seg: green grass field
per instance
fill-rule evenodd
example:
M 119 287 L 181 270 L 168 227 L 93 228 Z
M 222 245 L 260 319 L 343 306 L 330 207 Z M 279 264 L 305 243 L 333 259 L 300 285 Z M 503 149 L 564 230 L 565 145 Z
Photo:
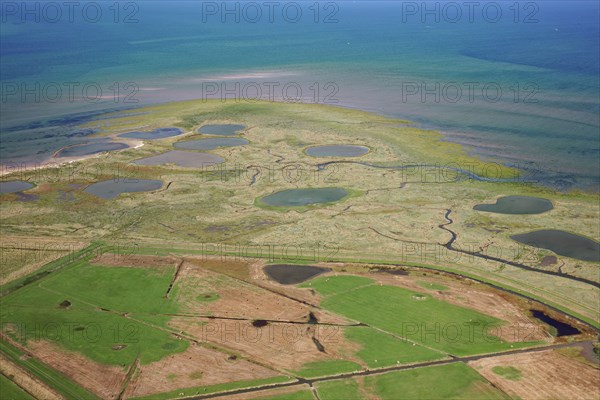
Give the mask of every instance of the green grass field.
M 384 400 L 395 400 L 401 398 L 407 400 L 435 399 L 490 400 L 511 399 L 508 395 L 493 386 L 476 372 L 463 363 L 454 363 L 445 365 L 413 369 L 365 377 L 365 387 Z
M 128 366 L 137 358 L 144 364 L 156 361 L 169 354 L 184 351 L 189 343 L 174 339 L 169 333 L 158 328 L 165 327 L 169 317 L 152 315 L 156 313 L 175 312 L 176 304 L 163 298 L 174 269 L 159 272 L 153 269 L 108 267 L 95 266 L 86 263 L 68 268 L 1 299 L 3 328 L 12 327 L 17 331 L 11 336 L 24 343 L 30 340 L 48 340 L 59 344 L 68 350 L 80 352 L 95 361 L 108 364 Z M 143 322 L 148 315 L 154 324 L 164 324 L 156 327 Z M 60 307 L 65 300 L 71 304 L 67 307 Z M 117 350 L 112 347 L 123 345 L 127 347 Z M 135 318 L 139 313 L 140 319 Z
M 0 399 L 7 400 L 33 400 L 34 398 L 24 391 L 5 376 L 0 374 Z
M 428 361 L 444 358 L 445 354 L 403 340 L 369 327 L 351 327 L 344 330 L 346 338 L 361 345 L 361 349 L 355 354 L 362 360 L 372 369 L 396 365 Z
M 321 304 L 324 308 L 376 328 L 448 353 L 459 356 L 501 351 L 536 344 L 534 343 L 506 343 L 487 332 L 489 328 L 501 326 L 502 321 L 469 309 L 450 304 L 433 298 L 425 293 L 420 293 L 397 287 L 375 285 L 373 280 L 369 286 L 369 279 L 344 276 L 335 276 L 331 277 L 320 277 L 302 285 L 311 287 L 320 293 L 326 295 Z
M 319 382 L 315 384 L 320 400 L 338 400 L 342 399 L 347 400 L 360 400 L 364 399 L 359 390 L 359 385 L 355 379 L 344 379 L 342 380 Z

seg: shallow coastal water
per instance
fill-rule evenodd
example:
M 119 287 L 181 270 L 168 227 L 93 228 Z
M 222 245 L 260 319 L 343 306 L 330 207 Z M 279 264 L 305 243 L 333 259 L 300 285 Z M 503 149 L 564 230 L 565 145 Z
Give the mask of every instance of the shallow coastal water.
M 175 143 L 173 147 L 177 148 L 191 150 L 212 150 L 221 147 L 229 147 L 242 146 L 251 143 L 247 140 L 242 138 L 210 138 L 208 139 L 204 139 L 185 141 Z
M 145 192 L 157 190 L 161 188 L 164 182 L 157 180 L 131 179 L 122 179 L 116 180 L 112 179 L 105 181 L 97 182 L 87 187 L 84 191 L 104 199 L 113 199 L 123 193 Z
M 170 128 L 159 128 L 152 131 L 145 132 L 141 131 L 130 132 L 123 134 L 119 135 L 119 137 L 125 138 L 142 139 L 146 140 L 161 139 L 176 136 L 183 133 L 182 129 L 169 127 Z
M 232 136 L 238 134 L 242 130 L 246 128 L 244 125 L 234 124 L 216 124 L 212 125 L 205 125 L 198 129 L 198 133 L 205 134 L 225 136 Z
M 19 181 L 0 181 L 0 194 L 21 192 L 32 188 L 35 186 L 29 182 Z
M 474 210 L 488 212 L 504 214 L 539 214 L 553 209 L 552 201 L 542 198 L 526 196 L 507 196 L 498 198 L 495 204 L 478 204 L 473 207 Z
M 600 243 L 590 239 L 564 231 L 556 230 L 539 230 L 532 232 L 510 236 L 512 239 L 530 246 L 547 249 L 552 251 L 560 255 L 586 261 L 600 261 Z
M 265 12 L 257 22 L 223 23 L 217 14 L 208 18 L 200 35 L 198 31 L 198 15 L 202 15 L 202 2 L 180 2 L 176 8 L 166 2 L 144 2 L 137 24 L 119 24 L 119 29 L 103 29 L 103 35 L 97 35 L 103 24 L 78 24 L 78 34 L 73 36 L 73 25 L 66 17 L 53 24 L 19 24 L 19 12 L 9 16 L 2 32 L 0 78 L 1 82 L 99 82 L 106 97 L 112 96 L 111 84 L 134 79 L 140 90 L 135 96 L 138 105 L 204 97 L 204 83 L 215 83 L 213 99 L 242 99 L 245 85 L 252 83 L 262 88 L 262 98 L 281 101 L 287 84 L 299 84 L 303 92 L 297 101 L 352 107 L 412 121 L 424 127 L 442 130 L 450 140 L 465 144 L 472 153 L 528 169 L 538 182 L 562 189 L 572 187 L 597 188 L 600 174 L 594 166 L 600 154 L 599 127 L 599 49 L 598 2 L 540 2 L 532 23 L 523 23 L 524 13 L 516 22 L 512 2 L 497 2 L 502 12 L 499 22 L 491 22 L 479 11 L 472 22 L 465 6 L 460 19 L 453 23 L 434 13 L 422 17 L 417 13 L 402 21 L 405 2 L 340 1 L 335 23 L 314 23 L 306 2 L 302 19 L 295 25 L 281 19 L 271 24 Z M 63 129 L 68 116 L 88 123 L 81 115 L 94 109 L 134 105 L 109 102 L 35 102 L 35 96 L 29 96 L 25 105 L 17 93 L 4 101 L 1 121 L 2 131 L 1 160 L 40 158 L 39 152 L 50 153 L 82 139 L 79 132 Z M 193 121 L 194 126 L 204 121 L 218 120 L 219 115 L 203 115 Z M 222 103 L 229 108 L 239 104 L 234 100 Z M 269 94 L 267 83 L 277 84 Z M 286 94 L 297 99 L 293 89 Z M 164 25 L 177 28 L 165 30 Z
M 56 156 L 59 157 L 76 157 L 90 155 L 105 152 L 121 150 L 129 147 L 128 145 L 123 143 L 107 142 L 101 142 L 99 143 L 92 143 L 74 146 L 65 148 L 58 152 Z
M 182 167 L 197 168 L 223 163 L 225 161 L 222 157 L 207 153 L 172 150 L 158 155 L 136 160 L 133 162 L 138 165 L 153 165 L 174 164 Z
M 313 157 L 358 157 L 363 155 L 369 152 L 369 148 L 364 146 L 348 145 L 324 145 L 322 146 L 317 146 L 306 149 L 306 154 Z
M 346 190 L 341 188 L 318 188 L 314 189 L 290 189 L 277 192 L 262 198 L 262 202 L 270 206 L 292 207 L 334 202 L 342 199 L 350 193 Z
M 281 284 L 297 284 L 303 282 L 323 273 L 331 271 L 332 269 L 313 266 L 301 265 L 293 265 L 280 264 L 276 265 L 268 265 L 263 268 L 268 277 Z

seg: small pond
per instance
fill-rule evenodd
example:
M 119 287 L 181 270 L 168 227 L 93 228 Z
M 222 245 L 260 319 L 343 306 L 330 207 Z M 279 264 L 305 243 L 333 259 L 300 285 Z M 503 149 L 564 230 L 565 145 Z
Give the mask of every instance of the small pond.
M 249 144 L 248 140 L 241 138 L 208 138 L 210 139 L 205 139 L 186 141 L 175 143 L 173 147 L 177 148 L 191 150 L 212 150 L 221 147 L 232 147 L 241 146 Z
M 155 139 L 161 139 L 176 136 L 182 134 L 183 132 L 180 128 L 169 127 L 167 128 L 159 128 L 152 131 L 145 132 L 139 131 L 130 132 L 119 135 L 119 137 L 125 138 L 140 139 L 150 140 Z
M 134 161 L 135 164 L 140 165 L 155 165 L 174 164 L 182 167 L 199 168 L 222 163 L 225 161 L 222 157 L 207 153 L 172 150 L 158 155 L 140 159 Z
M 566 323 L 557 320 L 549 316 L 543 312 L 538 310 L 531 310 L 533 317 L 555 328 L 557 332 L 557 337 L 573 335 L 580 334 L 581 332 L 580 330 Z
M 155 180 L 133 179 L 130 178 L 126 179 L 121 179 L 117 180 L 113 179 L 94 183 L 86 188 L 84 191 L 104 199 L 114 199 L 122 193 L 133 192 L 145 192 L 157 190 L 161 188 L 163 184 L 163 182 L 159 180 Z
M 310 189 L 290 189 L 277 192 L 262 198 L 262 202 L 270 206 L 292 207 L 297 206 L 303 206 L 324 203 L 331 203 L 342 199 L 350 193 L 346 190 L 341 188 L 320 188 Z
M 543 198 L 524 196 L 507 196 L 498 198 L 495 204 L 478 204 L 473 207 L 474 210 L 488 212 L 504 214 L 539 214 L 553 209 L 553 205 L 551 201 Z
M 0 181 L 0 194 L 11 193 L 21 192 L 30 189 L 34 187 L 34 185 L 28 182 L 22 181 Z
M 227 136 L 232 136 L 238 134 L 238 132 L 246 128 L 244 125 L 232 124 L 220 124 L 216 125 L 205 125 L 198 129 L 198 133 L 205 134 Z
M 331 271 L 332 269 L 313 266 L 301 265 L 291 265 L 282 264 L 278 265 L 269 265 L 264 267 L 264 270 L 268 277 L 281 284 L 297 284 L 303 282 L 323 273 Z
M 324 145 L 322 146 L 317 146 L 306 149 L 306 154 L 313 157 L 358 157 L 363 155 L 369 152 L 369 148 L 364 146 L 348 145 Z
M 512 240 L 531 246 L 550 250 L 557 254 L 585 261 L 600 261 L 600 243 L 590 239 L 564 231 L 556 230 L 538 230 L 538 231 L 510 236 Z

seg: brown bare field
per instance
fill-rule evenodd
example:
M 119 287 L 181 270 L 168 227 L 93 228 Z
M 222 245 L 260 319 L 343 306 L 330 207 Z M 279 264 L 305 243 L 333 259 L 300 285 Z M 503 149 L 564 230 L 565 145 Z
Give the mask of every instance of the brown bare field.
M 301 369 L 304 364 L 311 362 L 345 359 L 362 364 L 364 363 L 353 355 L 360 350 L 360 345 L 349 341 L 345 338 L 342 327 L 302 324 L 271 323 L 262 327 L 254 327 L 250 321 L 220 320 L 205 320 L 206 324 L 197 324 L 197 319 L 183 318 L 174 318 L 170 325 L 187 333 L 202 341 L 207 341 L 222 347 L 228 348 L 240 353 L 245 357 L 255 360 L 262 364 L 269 365 L 275 369 L 292 371 Z M 317 339 L 324 348 L 323 352 L 318 349 L 313 337 Z
M 250 278 L 249 270 L 252 265 L 263 265 L 264 263 L 260 260 L 247 261 L 238 259 L 240 257 L 227 257 L 209 256 L 205 255 L 200 257 L 186 257 L 185 260 L 193 264 L 212 271 L 230 276 L 237 279 L 246 280 Z
M 28 344 L 28 349 L 33 356 L 51 367 L 67 376 L 83 387 L 104 399 L 116 399 L 126 378 L 126 370 L 122 368 L 97 363 L 78 353 L 68 351 L 47 341 L 30 341 Z
M 538 352 L 492 357 L 470 362 L 468 364 L 493 384 L 509 395 L 527 400 L 553 399 L 594 400 L 600 398 L 600 370 L 552 350 Z M 491 370 L 497 366 L 517 368 L 523 376 L 514 380 L 510 380 L 495 373 Z
M 0 372 L 22 388 L 26 388 L 27 392 L 40 399 L 51 400 L 62 400 L 66 398 L 57 393 L 45 384 L 32 376 L 21 368 L 17 366 L 0 353 Z
M 242 359 L 233 359 L 227 354 L 192 343 L 185 352 L 169 356 L 148 365 L 142 365 L 129 384 L 125 392 L 125 398 L 143 396 L 186 388 L 207 386 L 236 381 L 261 379 L 273 377 L 279 375 L 277 372 Z
M 188 262 L 183 263 L 178 280 L 177 300 L 181 305 L 184 312 L 232 318 L 259 319 L 282 321 L 307 322 L 309 318 L 309 313 L 313 312 L 320 322 L 340 324 L 346 323 L 345 319 L 294 300 L 268 290 L 228 276 L 210 271 Z M 196 296 L 208 293 L 216 293 L 220 296 L 216 301 L 207 302 L 197 301 Z

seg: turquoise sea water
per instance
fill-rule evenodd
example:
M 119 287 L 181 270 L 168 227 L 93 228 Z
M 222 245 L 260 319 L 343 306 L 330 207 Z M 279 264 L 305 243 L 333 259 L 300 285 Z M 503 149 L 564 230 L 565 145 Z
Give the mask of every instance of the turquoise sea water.
M 0 82 L 2 86 L 0 153 L 1 162 L 20 160 L 41 161 L 64 144 L 83 143 L 91 132 L 75 129 L 78 123 L 95 117 L 96 110 L 124 108 L 172 100 L 211 97 L 245 98 L 254 97 L 260 87 L 262 98 L 335 104 L 411 120 L 421 126 L 443 131 L 448 139 L 465 144 L 474 153 L 533 171 L 532 176 L 554 187 L 598 190 L 600 175 L 600 72 L 599 6 L 597 1 L 480 2 L 471 15 L 465 2 L 340 1 L 330 2 L 277 2 L 272 16 L 260 1 L 261 17 L 247 3 L 226 2 L 230 13 L 223 12 L 223 2 L 140 1 L 119 3 L 117 16 L 112 2 L 98 2 L 103 17 L 91 23 L 78 8 L 70 23 L 65 10 L 59 22 L 49 22 L 50 10 L 36 22 L 4 8 L 0 34 Z M 53 83 L 63 87 L 71 81 L 79 84 L 70 99 L 65 88 L 59 100 L 51 101 Z M 38 84 L 49 92 L 37 99 L 31 93 L 23 100 L 21 86 Z M 102 88 L 102 98 L 90 102 L 97 92 L 93 89 L 86 100 L 81 87 Z

